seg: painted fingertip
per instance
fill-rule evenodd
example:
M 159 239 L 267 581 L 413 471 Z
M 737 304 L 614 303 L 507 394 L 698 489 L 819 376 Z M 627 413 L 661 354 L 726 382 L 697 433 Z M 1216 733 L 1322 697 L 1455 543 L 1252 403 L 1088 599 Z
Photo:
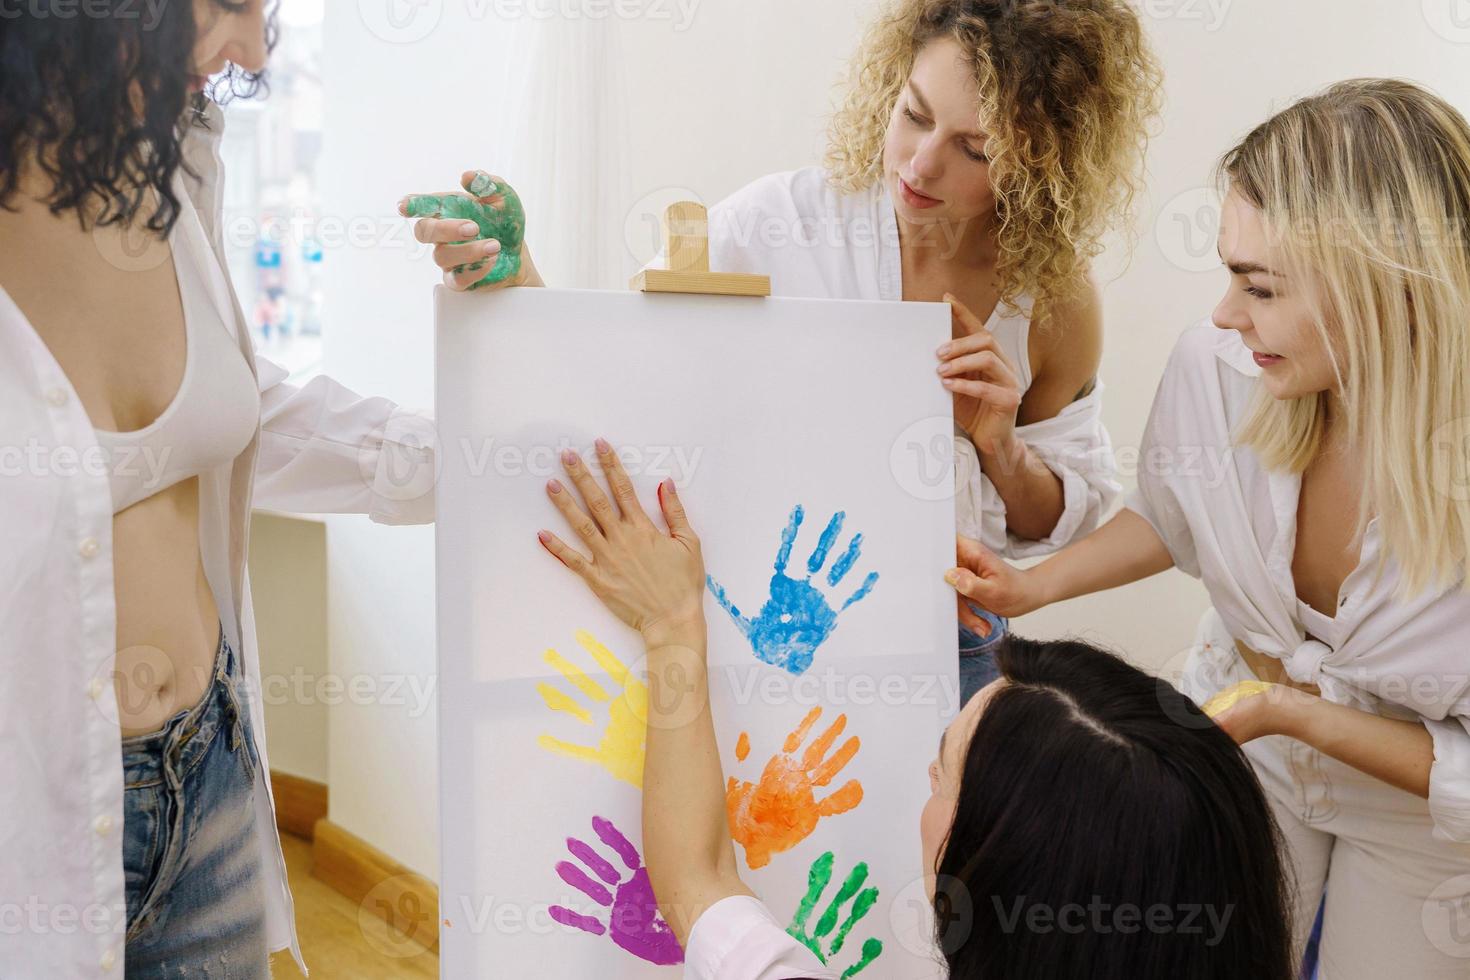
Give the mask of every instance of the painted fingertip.
M 496 189 L 496 183 L 492 177 L 483 171 L 477 171 L 467 187 L 468 191 L 476 197 L 483 197 L 488 195 Z

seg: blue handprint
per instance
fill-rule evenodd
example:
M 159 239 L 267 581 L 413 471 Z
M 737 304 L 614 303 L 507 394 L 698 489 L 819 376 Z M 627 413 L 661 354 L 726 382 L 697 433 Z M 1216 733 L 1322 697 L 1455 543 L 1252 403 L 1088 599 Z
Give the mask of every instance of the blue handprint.
M 786 575 L 786 568 L 794 541 L 804 516 L 804 508 L 798 504 L 793 510 L 783 533 L 770 584 L 770 595 L 755 619 L 744 616 L 728 598 L 725 589 L 710 576 L 706 576 L 708 587 L 750 642 L 757 657 L 764 662 L 781 667 L 798 676 L 810 668 L 815 650 L 832 634 L 841 611 L 867 596 L 880 576 L 872 571 L 854 593 L 837 609 L 833 608 L 826 595 L 812 584 L 812 577 L 820 571 L 839 535 L 845 518 L 845 511 L 837 511 L 829 522 L 807 562 L 808 575 L 800 580 Z M 845 550 L 833 563 L 826 576 L 827 584 L 834 587 L 848 574 L 860 555 L 862 534 L 855 534 Z

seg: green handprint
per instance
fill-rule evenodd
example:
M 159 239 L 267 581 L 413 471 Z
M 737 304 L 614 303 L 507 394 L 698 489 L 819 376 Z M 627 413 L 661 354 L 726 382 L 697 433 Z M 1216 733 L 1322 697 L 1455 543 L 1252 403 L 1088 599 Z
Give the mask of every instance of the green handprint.
M 847 936 L 855 923 L 866 915 L 876 902 L 879 892 L 877 887 L 862 888 L 868 874 L 868 865 L 864 862 L 858 863 L 844 881 L 836 895 L 817 923 L 814 931 L 807 933 L 807 922 L 819 898 L 830 882 L 835 858 L 833 852 L 827 851 L 814 861 L 809 870 L 809 887 L 786 931 L 813 952 L 824 965 L 841 950 Z M 881 940 L 871 937 L 864 942 L 859 960 L 841 974 L 842 980 L 855 976 L 873 962 L 883 951 Z M 852 899 L 852 909 L 838 928 L 841 907 Z M 819 942 L 833 932 L 837 929 L 824 955 Z
M 516 277 L 520 272 L 522 260 L 521 252 L 525 233 L 525 214 L 520 198 L 509 184 L 497 181 L 487 173 L 479 171 L 467 186 L 470 196 L 455 194 L 410 196 L 406 202 L 406 216 L 414 218 L 437 218 L 474 221 L 480 229 L 477 240 L 492 239 L 500 242 L 501 248 L 494 265 L 486 276 L 468 288 L 472 290 Z M 486 265 L 488 258 L 469 265 L 455 267 L 454 272 L 476 271 Z M 499 208 L 491 205 L 487 200 L 497 194 L 503 196 Z

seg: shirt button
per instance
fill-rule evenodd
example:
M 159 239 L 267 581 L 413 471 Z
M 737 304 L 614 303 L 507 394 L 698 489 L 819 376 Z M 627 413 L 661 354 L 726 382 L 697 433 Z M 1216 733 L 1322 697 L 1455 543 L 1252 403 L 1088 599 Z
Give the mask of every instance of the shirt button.
M 101 957 L 99 964 L 102 971 L 110 971 L 114 966 L 116 962 L 116 954 L 114 950 L 108 949 Z
M 81 541 L 78 551 L 83 557 L 90 558 L 95 556 L 99 550 L 99 545 L 96 539 L 92 537 L 87 537 Z
M 67 401 L 69 396 L 65 388 L 61 387 L 51 387 L 46 393 L 47 400 L 54 406 L 63 406 Z
M 88 697 L 94 700 L 99 699 L 103 692 L 103 686 L 101 681 L 94 677 L 89 683 L 86 690 Z
M 95 819 L 94 824 L 94 829 L 99 836 L 106 836 L 112 828 L 113 822 L 111 816 L 103 814 Z

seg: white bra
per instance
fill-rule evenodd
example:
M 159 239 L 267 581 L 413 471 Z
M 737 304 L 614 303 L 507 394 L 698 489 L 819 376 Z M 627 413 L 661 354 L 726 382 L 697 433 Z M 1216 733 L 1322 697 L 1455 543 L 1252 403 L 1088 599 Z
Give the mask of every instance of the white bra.
M 106 457 L 111 484 L 114 514 L 175 484 L 235 459 L 254 438 L 260 419 L 259 389 L 232 330 L 222 319 L 219 305 L 211 299 L 211 284 L 220 297 L 221 282 L 209 283 L 208 275 L 223 276 L 187 195 L 180 193 L 182 210 L 169 239 L 183 310 L 186 339 L 185 367 L 179 390 L 160 416 L 144 428 L 121 433 L 93 428 L 99 445 Z

